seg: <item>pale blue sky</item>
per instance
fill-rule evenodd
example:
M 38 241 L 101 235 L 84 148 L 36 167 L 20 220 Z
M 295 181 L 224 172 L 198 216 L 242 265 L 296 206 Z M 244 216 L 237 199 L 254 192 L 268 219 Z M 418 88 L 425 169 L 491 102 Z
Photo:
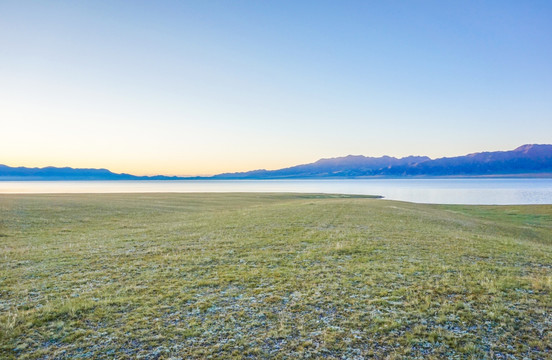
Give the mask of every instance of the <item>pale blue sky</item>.
M 348 154 L 405 156 L 409 155 L 450 156 L 485 150 L 507 150 L 526 143 L 552 143 L 552 1 L 142 1 L 109 1 L 0 1 L 0 163 L 15 166 L 42 166 L 105 167 L 117 172 L 189 175 L 283 167 Z

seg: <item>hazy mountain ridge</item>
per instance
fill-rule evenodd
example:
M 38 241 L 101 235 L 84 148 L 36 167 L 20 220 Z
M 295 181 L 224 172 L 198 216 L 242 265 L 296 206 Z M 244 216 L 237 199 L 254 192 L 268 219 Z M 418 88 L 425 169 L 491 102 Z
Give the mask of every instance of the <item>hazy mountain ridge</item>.
M 277 170 L 257 170 L 248 172 L 220 174 L 213 177 L 220 179 L 260 179 L 330 177 L 357 177 L 380 176 L 484 176 L 552 173 L 552 145 L 542 145 L 532 144 L 522 146 L 510 151 L 483 152 L 454 157 L 431 159 L 425 156 L 411 156 L 399 159 L 387 156 L 374 158 L 360 155 L 317 160 L 316 162 Z
M 508 175 L 542 173 L 548 173 L 552 172 L 552 145 L 524 145 L 510 151 L 485 152 L 468 154 L 469 155 L 447 158 L 447 157 L 423 162 L 407 167 L 397 167 L 391 168 L 386 171 L 382 171 L 382 175 L 409 176 L 470 176 L 493 175 Z
M 381 169 L 392 166 L 410 165 L 431 159 L 427 157 L 417 156 L 411 156 L 400 159 L 388 156 L 378 157 L 367 157 L 360 155 L 349 155 L 344 157 L 321 159 L 313 163 L 299 165 L 277 170 L 257 170 L 248 172 L 219 174 L 214 176 L 214 178 L 257 178 L 261 177 L 280 178 L 326 177 L 347 177 L 364 176 L 376 172 Z
M 117 174 L 105 169 L 81 168 L 61 167 L 63 168 L 49 166 L 44 168 L 12 167 L 4 165 L 0 165 L 0 179 L 5 180 L 90 180 L 163 180 L 180 179 L 182 178 L 163 176 L 159 175 L 155 176 L 139 176 L 123 173 Z
M 316 178 L 348 178 L 378 176 L 389 176 L 393 177 L 414 176 L 480 176 L 533 175 L 546 174 L 552 177 L 552 145 L 527 144 L 510 151 L 480 152 L 462 156 L 431 159 L 426 156 L 411 156 L 400 158 L 386 156 L 378 157 L 368 157 L 360 155 L 350 155 L 342 157 L 321 159 L 315 162 L 276 170 L 267 170 L 263 169 L 245 172 L 219 174 L 211 177 L 139 176 L 124 173 L 118 174 L 105 169 L 79 169 L 67 167 L 60 168 L 54 167 L 35 168 L 0 166 L 0 180 L 172 180 L 195 179 L 283 179 Z

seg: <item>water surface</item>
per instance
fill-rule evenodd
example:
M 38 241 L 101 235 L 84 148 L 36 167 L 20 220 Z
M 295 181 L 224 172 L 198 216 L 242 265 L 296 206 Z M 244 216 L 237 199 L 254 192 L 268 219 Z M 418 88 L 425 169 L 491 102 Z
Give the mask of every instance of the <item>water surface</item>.
M 281 192 L 354 194 L 371 195 L 380 195 L 388 199 L 424 203 L 459 204 L 552 204 L 552 179 L 519 178 L 513 179 L 458 178 L 454 179 L 330 179 L 302 180 L 195 180 L 173 181 L 0 181 L 0 193 L 121 193 L 166 192 Z

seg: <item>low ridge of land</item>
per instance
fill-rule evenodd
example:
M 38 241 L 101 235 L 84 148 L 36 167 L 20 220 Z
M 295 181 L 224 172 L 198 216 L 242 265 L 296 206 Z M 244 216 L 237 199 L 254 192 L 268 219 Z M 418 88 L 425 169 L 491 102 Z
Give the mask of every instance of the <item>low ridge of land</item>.
M 552 206 L 467 206 L 423 205 L 350 196 L 275 194 L 98 194 L 90 195 L 0 195 L 0 358 L 8 358 L 251 358 L 326 358 L 330 359 L 391 358 L 520 358 L 540 359 L 552 357 Z
M 552 177 L 552 145 L 528 144 L 509 151 L 483 152 L 448 158 L 431 159 L 426 156 L 411 156 L 400 158 L 386 156 L 378 157 L 368 157 L 360 155 L 350 155 L 343 157 L 321 159 L 313 163 L 299 165 L 276 170 L 257 170 L 233 173 L 225 173 L 207 177 L 147 176 L 137 176 L 123 173 L 117 174 L 105 169 L 88 169 L 47 167 L 43 168 L 11 167 L 0 164 L 0 180 L 173 180 L 208 179 L 294 179 L 317 178 L 342 178 L 436 176 L 525 176 Z
M 527 144 L 510 151 L 483 152 L 454 157 L 431 159 L 426 156 L 411 156 L 400 158 L 386 156 L 380 157 L 367 157 L 361 155 L 322 159 L 310 164 L 305 164 L 277 170 L 258 170 L 246 172 L 221 174 L 214 177 L 222 179 L 274 179 L 297 178 L 348 178 L 381 176 L 394 177 L 417 176 L 492 176 L 523 175 L 528 176 L 535 175 L 552 176 L 552 145 Z

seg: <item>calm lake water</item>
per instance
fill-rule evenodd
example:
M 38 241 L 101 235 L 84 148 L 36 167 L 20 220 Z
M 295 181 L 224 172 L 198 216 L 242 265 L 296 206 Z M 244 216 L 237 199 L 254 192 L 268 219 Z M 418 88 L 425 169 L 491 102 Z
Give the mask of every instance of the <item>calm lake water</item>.
M 381 195 L 388 199 L 424 203 L 459 204 L 552 204 L 552 179 L 536 179 L 532 178 L 510 179 L 464 179 L 365 179 L 325 180 L 201 180 L 179 181 L 0 181 L 0 193 L 131 193 L 154 192 L 283 192 Z

